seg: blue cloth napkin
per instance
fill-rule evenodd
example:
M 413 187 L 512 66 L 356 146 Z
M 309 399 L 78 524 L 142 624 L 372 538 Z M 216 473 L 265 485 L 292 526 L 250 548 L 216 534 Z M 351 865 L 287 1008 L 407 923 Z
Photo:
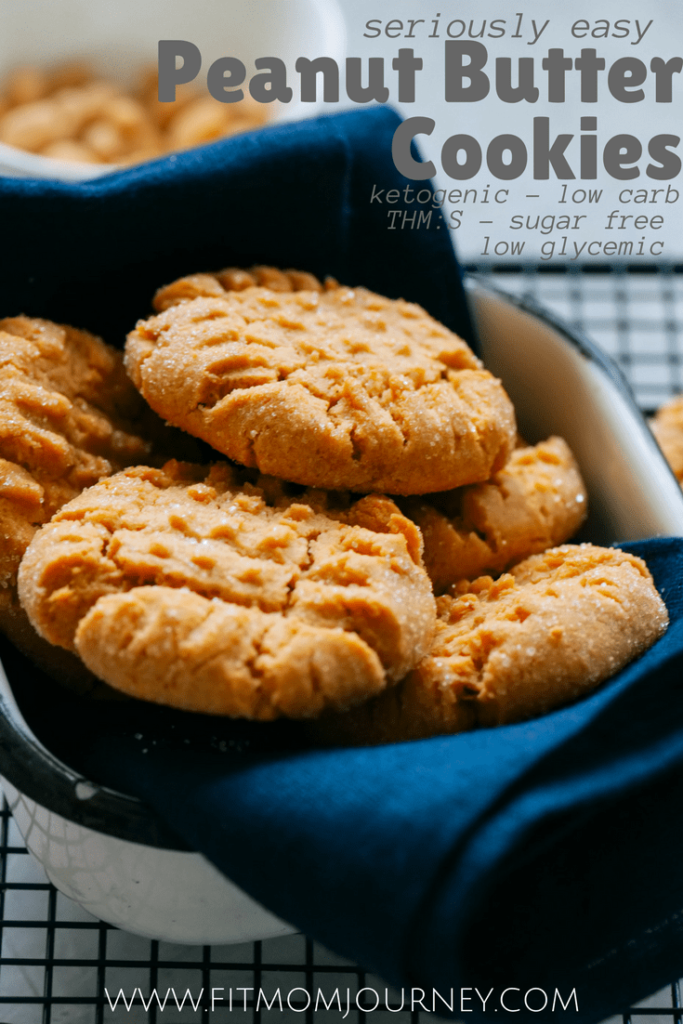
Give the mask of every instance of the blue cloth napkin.
M 221 723 L 239 743 L 175 742 L 163 722 L 201 731 L 201 716 L 185 716 L 146 706 L 103 709 L 61 700 L 42 707 L 46 734 L 60 715 L 61 754 L 97 779 L 140 796 L 181 836 L 269 908 L 325 944 L 405 988 L 422 988 L 425 1006 L 443 1013 L 452 997 L 455 1016 L 475 1021 L 503 1009 L 501 993 L 519 1022 L 544 1019 L 552 1008 L 578 1022 L 598 1021 L 678 975 L 683 965 L 683 865 L 679 844 L 683 793 L 683 624 L 681 620 L 683 541 L 667 538 L 628 546 L 647 559 L 673 619 L 668 633 L 652 650 L 587 700 L 527 724 L 371 749 L 308 750 L 292 732 Z M 413 299 L 466 336 L 470 331 L 448 231 L 435 215 L 429 228 L 388 230 L 387 206 L 371 201 L 372 190 L 406 187 L 389 156 L 396 115 L 375 108 L 250 134 L 81 185 L 4 179 L 0 183 L 0 209 L 8 251 L 0 283 L 2 315 L 28 312 L 88 327 L 119 343 L 138 317 L 147 315 L 153 289 L 180 274 L 255 261 L 299 267 Z M 134 734 L 157 728 L 159 743 L 139 743 Z M 477 991 L 489 996 L 484 1014 Z M 546 1016 L 537 1014 L 547 993 Z

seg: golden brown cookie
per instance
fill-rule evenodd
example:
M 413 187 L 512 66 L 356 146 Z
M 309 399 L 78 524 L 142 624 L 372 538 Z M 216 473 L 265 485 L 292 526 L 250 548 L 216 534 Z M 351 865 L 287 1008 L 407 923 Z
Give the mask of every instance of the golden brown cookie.
M 378 491 L 405 495 L 440 491 L 487 479 L 504 465 L 515 441 L 514 410 L 499 381 L 486 371 L 465 343 L 415 304 L 328 282 L 323 291 L 316 280 L 301 290 L 302 276 L 280 275 L 274 288 L 258 284 L 240 288 L 234 268 L 219 275 L 195 275 L 162 289 L 155 300 L 162 313 L 138 324 L 128 338 L 125 364 L 136 386 L 159 414 L 244 465 L 309 486 L 365 492 Z M 294 290 L 282 291 L 282 276 Z
M 435 605 L 430 583 L 421 563 L 421 536 L 389 499 L 371 495 L 348 507 L 325 512 L 320 494 L 287 497 L 280 481 L 265 481 L 258 487 L 225 463 L 209 467 L 171 462 L 162 469 L 134 468 L 101 481 L 68 504 L 34 538 L 23 559 L 19 575 L 20 597 L 36 630 L 50 642 L 78 652 L 87 666 L 112 686 L 139 697 L 192 710 L 265 720 L 280 716 L 311 717 L 326 707 L 346 708 L 403 677 L 430 648 L 435 622 Z
M 50 668 L 50 649 L 34 636 L 16 601 L 16 576 L 20 559 L 39 525 L 48 521 L 54 512 L 100 478 L 133 463 L 145 462 L 151 455 L 153 444 L 170 434 L 166 444 L 177 444 L 177 432 L 168 430 L 146 406 L 124 372 L 122 354 L 87 332 L 39 319 L 22 316 L 0 320 L 0 627 L 19 647 L 43 667 Z M 60 655 L 53 670 L 62 678 L 83 676 L 83 668 L 73 659 L 71 664 Z
M 247 95 L 237 102 L 223 103 L 189 83 L 178 86 L 172 103 L 160 102 L 158 98 L 158 72 L 154 69 L 145 70 L 138 83 L 107 80 L 79 61 L 58 67 L 16 66 L 6 79 L 0 92 L 0 142 L 54 159 L 101 164 L 130 164 L 153 159 L 169 152 L 198 146 L 235 133 L 259 128 L 270 118 L 270 105 L 257 102 Z
M 41 320 L 21 316 L 0 321 L 0 583 L 0 605 L 7 605 L 16 576 L 17 565 L 38 524 L 45 523 L 58 508 L 103 476 L 148 457 L 152 445 L 135 430 L 145 407 L 124 373 L 121 354 L 87 332 Z
M 536 445 L 517 448 L 504 467 L 487 482 L 466 487 L 432 497 L 429 503 L 421 500 L 407 500 L 403 509 L 420 526 L 424 539 L 424 560 L 436 594 L 442 593 L 458 579 L 470 579 L 487 574 L 497 575 L 515 562 L 568 540 L 578 529 L 586 517 L 587 493 L 576 462 L 567 444 L 560 437 L 552 437 Z
M 643 560 L 622 551 L 585 544 L 561 546 L 526 559 L 495 582 L 490 576 L 458 584 L 453 593 L 437 599 L 438 621 L 432 650 L 400 685 L 346 714 L 327 715 L 314 724 L 315 735 L 323 742 L 366 744 L 410 740 L 521 721 L 544 713 L 575 700 L 624 667 L 656 641 L 668 627 L 668 614 Z
M 683 483 L 683 394 L 675 397 L 661 407 L 650 421 L 651 428 L 661 448 L 663 453 L 679 482 Z

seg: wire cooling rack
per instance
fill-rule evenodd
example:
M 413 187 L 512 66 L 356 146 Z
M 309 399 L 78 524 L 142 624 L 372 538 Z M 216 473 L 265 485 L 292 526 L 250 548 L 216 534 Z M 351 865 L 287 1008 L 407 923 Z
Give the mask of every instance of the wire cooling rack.
M 576 329 L 589 335 L 618 363 L 629 381 L 641 408 L 649 412 L 683 387 L 683 267 L 661 266 L 655 270 L 623 267 L 607 271 L 583 267 L 558 272 L 544 267 L 531 266 L 522 268 L 511 266 L 502 269 L 472 267 L 512 294 L 527 296 L 544 305 Z
M 8 809 L 0 811 L 0 1024 L 140 1024 L 243 1021 L 247 1024 L 289 1024 L 295 1020 L 309 1024 L 357 1024 L 367 1020 L 378 992 L 381 1007 L 370 1015 L 373 1024 L 426 1024 L 439 1016 L 401 1006 L 401 994 L 388 989 L 384 982 L 299 935 L 236 946 L 189 947 L 140 939 L 99 922 L 57 891 L 28 854 Z M 596 270 L 578 267 L 559 272 L 536 267 L 477 267 L 473 268 L 509 293 L 531 297 L 598 342 L 622 367 L 643 410 L 650 411 L 683 387 L 683 275 L 678 268 Z M 621 1007 L 615 992 L 615 1015 L 608 1024 L 681 1024 L 683 1009 L 678 981 L 632 1008 Z M 341 1010 L 306 1002 L 320 991 L 330 1004 L 336 988 L 340 992 Z M 279 987 L 284 1006 L 259 1004 L 255 994 L 262 990 L 270 998 Z M 223 989 L 226 1003 L 211 1002 L 211 989 Z M 381 1009 L 387 996 L 393 1012 Z M 230 988 L 233 993 L 233 1010 L 227 1004 Z M 351 1009 L 346 1016 L 347 992 Z

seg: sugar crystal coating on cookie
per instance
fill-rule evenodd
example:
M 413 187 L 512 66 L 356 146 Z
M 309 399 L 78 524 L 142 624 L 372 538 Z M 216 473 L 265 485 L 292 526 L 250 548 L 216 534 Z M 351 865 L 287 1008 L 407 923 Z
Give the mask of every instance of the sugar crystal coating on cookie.
M 323 717 L 314 729 L 322 741 L 367 744 L 415 739 L 522 721 L 578 699 L 640 655 L 666 631 L 669 616 L 643 560 L 622 551 L 584 544 L 561 546 L 528 558 L 495 581 L 489 576 L 459 583 L 452 592 L 437 599 L 438 621 L 432 650 L 398 687 L 347 713 Z
M 575 460 L 566 442 L 557 436 L 534 445 L 516 448 L 506 465 L 487 482 L 432 496 L 429 501 L 409 499 L 404 504 L 405 511 L 417 524 L 423 533 L 425 566 L 438 595 L 459 579 L 471 579 L 484 574 L 497 575 L 515 562 L 568 540 L 578 530 L 585 518 L 587 509 L 587 492 Z
M 678 395 L 661 407 L 650 421 L 651 428 L 667 460 L 679 482 L 683 483 L 683 395 Z
M 0 612 L 10 606 L 19 560 L 39 524 L 46 522 L 57 509 L 100 478 L 149 456 L 152 445 L 137 432 L 145 407 L 125 374 L 121 354 L 90 333 L 40 319 L 22 316 L 0 320 Z
M 309 486 L 406 495 L 440 491 L 487 479 L 504 464 L 515 442 L 514 410 L 499 381 L 484 369 L 466 344 L 415 304 L 328 282 L 324 288 L 306 275 L 260 268 L 258 274 L 230 269 L 220 274 L 194 275 L 161 289 L 155 301 L 160 314 L 138 324 L 126 343 L 126 366 L 135 384 L 157 413 L 244 465 Z M 240 274 L 271 284 L 249 284 Z
M 435 622 L 435 602 L 421 562 L 421 535 L 389 499 L 370 495 L 351 505 L 331 508 L 322 494 L 288 495 L 281 481 L 249 482 L 248 475 L 223 463 L 209 467 L 170 462 L 163 469 L 135 468 L 105 479 L 65 506 L 35 537 L 22 562 L 19 577 L 20 596 L 36 630 L 49 641 L 77 651 L 89 668 L 111 685 L 136 696 L 192 710 L 260 719 L 315 716 L 325 707 L 349 707 L 404 676 L 430 648 Z

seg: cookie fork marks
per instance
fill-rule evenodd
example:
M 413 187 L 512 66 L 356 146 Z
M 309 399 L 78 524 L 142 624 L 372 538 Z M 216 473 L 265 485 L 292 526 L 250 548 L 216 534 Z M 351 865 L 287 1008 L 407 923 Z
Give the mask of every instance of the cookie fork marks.
M 435 628 L 435 602 L 421 562 L 421 538 L 416 528 L 387 497 L 368 496 L 344 509 L 328 510 L 320 492 L 287 497 L 281 481 L 263 480 L 259 486 L 225 463 L 207 467 L 169 462 L 161 471 L 139 467 L 107 479 L 66 506 L 35 538 L 22 563 L 20 582 L 22 600 L 37 630 L 52 642 L 77 651 L 99 676 L 124 691 L 213 713 L 238 714 L 241 700 L 249 717 L 316 715 L 326 703 L 343 708 L 400 679 L 428 649 Z M 211 632 L 211 643 L 196 642 L 196 629 Z M 288 669 L 278 643 L 293 662 Z M 176 621 L 187 609 L 187 624 Z M 209 679 L 219 688 L 211 696 Z
M 433 496 L 430 500 L 407 499 L 401 506 L 423 531 L 425 546 L 425 565 L 438 595 L 459 579 L 499 573 L 515 562 L 568 540 L 582 524 L 587 510 L 587 493 L 577 465 L 567 445 L 561 438 L 552 437 L 534 446 L 516 448 L 505 466 L 487 482 Z
M 287 272 L 288 290 L 253 283 L 234 291 L 220 283 L 222 275 L 196 275 L 164 288 L 155 301 L 162 313 L 140 323 L 128 337 L 125 364 L 135 384 L 157 412 L 241 463 L 307 486 L 418 495 L 487 479 L 505 462 L 514 442 L 514 413 L 501 384 L 486 371 L 465 343 L 416 305 L 333 283 L 299 290 L 289 279 L 293 272 Z

